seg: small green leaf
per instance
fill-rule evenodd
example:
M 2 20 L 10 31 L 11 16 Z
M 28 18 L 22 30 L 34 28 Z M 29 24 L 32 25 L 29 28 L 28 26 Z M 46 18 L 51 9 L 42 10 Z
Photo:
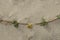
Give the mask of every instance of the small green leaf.
M 44 26 L 48 24 L 48 22 L 43 18 L 42 17 L 42 22 L 39 24 L 42 26 Z
M 41 22 L 40 25 L 43 26 L 47 25 L 49 23 L 47 22 Z
M 59 19 L 60 19 L 60 15 L 55 16 Z
M 14 24 L 14 27 L 18 28 L 19 24 L 17 21 L 13 21 L 12 24 Z
M 16 26 L 14 27 L 18 28 L 19 23 L 17 23 L 13 25 Z

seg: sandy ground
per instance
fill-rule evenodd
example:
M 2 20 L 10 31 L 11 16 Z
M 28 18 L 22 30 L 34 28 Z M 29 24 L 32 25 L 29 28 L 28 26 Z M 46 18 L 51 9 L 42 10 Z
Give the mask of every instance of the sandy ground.
M 4 20 L 14 20 L 14 19 L 18 21 L 19 22 L 24 22 L 24 23 L 28 21 L 29 20 L 24 18 L 30 18 L 30 22 L 32 23 L 41 22 L 41 17 L 43 17 L 44 16 L 46 20 L 50 20 L 55 18 L 56 15 L 60 14 L 60 0 L 0 0 L 0 18 L 2 18 Z M 12 25 L 1 23 L 0 24 L 0 40 L 60 40 L 60 20 L 56 20 L 56 21 L 49 23 L 49 25 L 44 27 L 45 26 L 33 25 L 33 28 L 32 29 L 28 29 L 25 25 L 19 25 L 19 28 L 17 29 Z M 30 38 L 32 39 L 29 39 Z

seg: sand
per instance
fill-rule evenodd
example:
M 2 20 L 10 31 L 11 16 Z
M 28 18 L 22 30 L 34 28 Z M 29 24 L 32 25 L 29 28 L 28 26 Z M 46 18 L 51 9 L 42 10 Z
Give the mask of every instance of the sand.
M 58 16 L 60 13 L 60 0 L 0 0 L 0 19 L 12 21 L 13 20 L 18 20 L 16 21 L 26 23 L 29 19 L 27 18 L 30 18 L 30 22 L 32 23 L 36 23 L 41 22 L 41 18 L 44 17 L 47 21 L 50 20 L 55 19 L 57 14 Z M 0 40 L 60 40 L 60 20 L 56 20 L 56 21 L 49 23 L 48 26 L 47 26 L 33 25 L 33 28 L 31 29 L 27 28 L 27 26 L 25 25 L 19 25 L 19 28 L 17 29 L 11 24 L 0 23 Z

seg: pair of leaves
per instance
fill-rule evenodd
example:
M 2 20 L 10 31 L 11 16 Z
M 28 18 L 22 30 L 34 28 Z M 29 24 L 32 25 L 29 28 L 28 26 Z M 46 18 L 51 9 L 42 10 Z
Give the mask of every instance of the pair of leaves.
M 18 28 L 19 24 L 17 21 L 13 21 L 12 23 L 14 26 L 14 27 Z

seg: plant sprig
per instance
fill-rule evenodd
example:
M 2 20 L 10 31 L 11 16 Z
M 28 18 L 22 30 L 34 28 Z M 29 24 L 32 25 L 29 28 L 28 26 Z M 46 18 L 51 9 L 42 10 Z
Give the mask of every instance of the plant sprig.
M 19 26 L 19 24 L 23 25 L 27 25 L 27 27 L 31 29 L 33 24 L 29 23 L 19 23 L 15 20 L 13 21 L 8 21 L 0 19 L 0 22 L 4 22 L 11 23 L 15 26 L 14 27 L 18 28 Z M 60 19 L 60 15 L 55 16 L 57 17 L 57 18 L 50 21 L 46 21 L 43 17 L 42 20 L 42 22 L 38 23 L 34 23 L 35 25 L 39 25 L 43 26 L 48 25 L 48 23 L 52 22 L 58 19 Z

